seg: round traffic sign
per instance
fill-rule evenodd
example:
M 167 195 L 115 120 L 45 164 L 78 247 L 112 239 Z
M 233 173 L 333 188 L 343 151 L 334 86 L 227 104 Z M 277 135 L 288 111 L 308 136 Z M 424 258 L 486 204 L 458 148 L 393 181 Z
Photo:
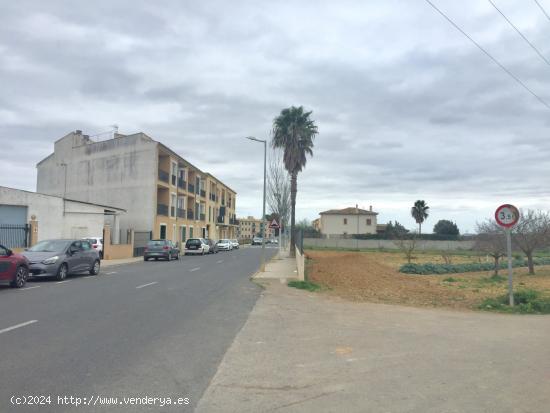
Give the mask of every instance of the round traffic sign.
M 520 216 L 519 211 L 516 207 L 510 204 L 506 204 L 499 206 L 495 212 L 495 217 L 497 224 L 505 228 L 510 228 L 517 224 Z

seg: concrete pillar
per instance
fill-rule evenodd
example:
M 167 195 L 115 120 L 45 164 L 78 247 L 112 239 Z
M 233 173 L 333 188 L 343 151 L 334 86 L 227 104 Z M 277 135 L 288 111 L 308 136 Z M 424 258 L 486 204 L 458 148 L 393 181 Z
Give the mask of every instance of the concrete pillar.
M 109 226 L 108 224 L 104 226 L 103 241 L 103 258 L 106 259 L 110 259 L 111 235 L 111 231 L 110 224 Z
M 37 243 L 38 241 L 38 222 L 34 216 L 34 214 L 29 222 L 30 230 L 29 242 L 31 247 Z
M 120 244 L 120 235 L 119 218 L 117 214 L 113 215 L 113 227 L 112 231 L 113 235 L 113 244 Z

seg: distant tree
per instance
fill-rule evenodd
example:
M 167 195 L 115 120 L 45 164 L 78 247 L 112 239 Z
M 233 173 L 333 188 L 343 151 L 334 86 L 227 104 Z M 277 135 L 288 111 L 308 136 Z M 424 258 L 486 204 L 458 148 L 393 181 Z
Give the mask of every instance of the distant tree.
M 400 237 L 401 235 L 409 233 L 409 229 L 408 231 L 403 225 L 396 221 L 394 225 L 391 221 L 389 221 L 384 231 L 384 237 L 387 239 L 395 239 Z
M 283 151 L 280 149 L 272 149 L 269 159 L 267 181 L 267 202 L 271 211 L 278 216 L 278 222 L 285 227 L 288 223 L 290 215 L 291 207 L 290 177 L 285 167 L 283 160 Z
M 494 259 L 494 275 L 498 276 L 500 264 L 500 259 L 506 256 L 507 247 L 506 244 L 506 239 L 502 228 L 493 220 L 488 220 L 477 224 L 476 227 L 477 236 L 476 236 L 474 248 L 485 253 Z
M 512 238 L 516 246 L 520 248 L 527 258 L 529 272 L 530 276 L 535 274 L 533 256 L 535 250 L 548 245 L 550 236 L 550 213 L 542 211 L 537 211 L 529 209 L 526 213 L 522 213 L 519 221 L 512 231 Z
M 314 121 L 310 118 L 311 112 L 305 112 L 302 106 L 298 107 L 292 107 L 281 110 L 280 115 L 275 118 L 273 122 L 273 131 L 272 144 L 273 148 L 281 148 L 283 151 L 283 161 L 286 169 L 290 175 L 291 187 L 291 212 L 290 216 L 291 224 L 290 256 L 295 257 L 295 211 L 297 191 L 297 175 L 305 168 L 307 160 L 307 155 L 313 156 L 314 137 L 318 134 L 318 129 Z
M 417 200 L 411 209 L 411 214 L 414 219 L 419 226 L 419 230 L 418 233 L 420 236 L 421 232 L 421 228 L 422 224 L 428 216 L 428 212 L 429 208 L 425 202 L 424 200 Z
M 433 229 L 433 232 L 439 235 L 445 235 L 458 236 L 459 234 L 459 230 L 456 224 L 456 223 L 453 222 L 449 220 L 439 220 L 435 225 Z

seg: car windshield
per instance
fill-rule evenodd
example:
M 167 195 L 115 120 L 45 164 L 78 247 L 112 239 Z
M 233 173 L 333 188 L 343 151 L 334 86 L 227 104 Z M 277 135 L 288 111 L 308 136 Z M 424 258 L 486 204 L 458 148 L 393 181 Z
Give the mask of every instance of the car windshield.
M 220 243 L 229 243 L 229 240 L 225 239 L 223 239 L 218 242 Z
M 56 252 L 61 251 L 67 246 L 69 242 L 65 240 L 48 240 L 39 242 L 32 247 L 27 250 L 33 252 Z

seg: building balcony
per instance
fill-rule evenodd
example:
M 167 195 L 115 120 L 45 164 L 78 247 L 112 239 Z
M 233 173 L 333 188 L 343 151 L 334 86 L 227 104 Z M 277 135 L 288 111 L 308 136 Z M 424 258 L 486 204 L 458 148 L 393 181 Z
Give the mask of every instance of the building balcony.
M 206 198 L 206 191 L 202 190 L 200 190 L 200 196 Z
M 158 172 L 158 179 L 166 183 L 169 183 L 170 179 L 170 174 L 167 172 L 161 169 L 159 169 Z
M 185 210 L 180 208 L 178 208 L 177 211 L 177 217 L 179 218 L 183 218 L 187 217 L 185 215 Z
M 194 219 L 194 215 L 193 210 L 188 210 L 187 213 L 187 219 Z
M 163 204 L 157 204 L 157 215 L 169 216 L 168 215 L 168 209 L 169 209 L 167 205 Z
M 189 183 L 188 186 L 188 191 L 192 193 L 196 192 L 195 191 L 195 186 L 193 184 Z
M 216 222 L 219 223 L 224 224 L 225 222 L 225 217 L 223 216 L 218 216 Z
M 206 215 L 204 214 L 200 214 L 200 219 L 201 221 L 205 221 L 206 219 Z
M 229 222 L 231 226 L 232 225 L 239 225 L 239 220 L 235 218 L 230 218 Z
M 178 178 L 177 185 L 179 189 L 185 190 L 186 188 L 186 181 L 181 178 Z

